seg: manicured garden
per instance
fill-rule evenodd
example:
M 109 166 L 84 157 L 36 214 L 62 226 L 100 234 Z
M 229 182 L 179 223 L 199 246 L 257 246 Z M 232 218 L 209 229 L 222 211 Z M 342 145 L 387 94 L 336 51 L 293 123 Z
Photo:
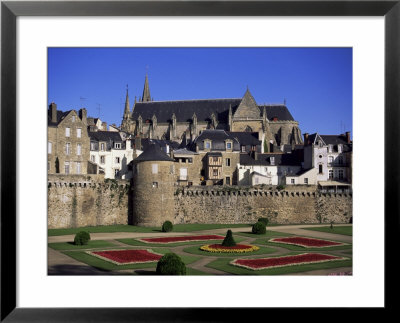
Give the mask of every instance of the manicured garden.
M 316 227 L 308 227 L 302 228 L 306 230 L 307 230 L 323 232 L 330 233 L 345 235 L 352 236 L 353 227 L 351 226 L 339 226 L 333 225 L 332 227 L 328 226 Z

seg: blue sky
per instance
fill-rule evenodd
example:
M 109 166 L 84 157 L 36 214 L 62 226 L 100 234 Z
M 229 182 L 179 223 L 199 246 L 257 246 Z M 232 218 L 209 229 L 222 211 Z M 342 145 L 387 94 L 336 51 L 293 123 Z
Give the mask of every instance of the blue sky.
M 120 125 L 122 118 L 125 100 L 126 88 L 128 84 L 131 107 L 134 101 L 134 96 L 141 97 L 146 71 L 148 72 L 151 95 L 155 100 L 173 100 L 219 98 L 239 98 L 243 96 L 248 86 L 258 104 L 281 103 L 285 100 L 290 111 L 299 124 L 302 133 L 337 134 L 352 130 L 352 48 L 347 48 L 48 48 L 48 102 L 55 102 L 61 111 L 86 107 L 89 116 L 98 117 L 110 124 Z

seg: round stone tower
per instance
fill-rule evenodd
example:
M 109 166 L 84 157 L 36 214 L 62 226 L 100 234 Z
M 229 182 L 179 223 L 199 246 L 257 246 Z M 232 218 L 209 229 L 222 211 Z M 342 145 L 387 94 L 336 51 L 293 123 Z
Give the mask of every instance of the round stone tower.
M 161 226 L 167 220 L 174 222 L 174 191 L 175 177 L 174 160 L 161 150 L 159 146 L 155 144 L 151 144 L 143 153 L 133 160 L 133 194 L 132 198 L 133 206 L 133 224 L 141 226 Z

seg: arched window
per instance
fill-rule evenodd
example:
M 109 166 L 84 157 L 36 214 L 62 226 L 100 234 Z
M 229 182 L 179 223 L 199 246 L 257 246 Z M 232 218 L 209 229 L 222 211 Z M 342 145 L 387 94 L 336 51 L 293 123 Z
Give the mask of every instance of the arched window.
M 245 131 L 246 132 L 253 132 L 252 128 L 250 126 L 246 126 Z

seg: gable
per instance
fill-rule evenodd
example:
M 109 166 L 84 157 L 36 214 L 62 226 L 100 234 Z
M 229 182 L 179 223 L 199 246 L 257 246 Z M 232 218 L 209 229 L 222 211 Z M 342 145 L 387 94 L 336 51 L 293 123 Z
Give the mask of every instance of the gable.
M 247 90 L 233 116 L 234 119 L 250 118 L 254 118 L 259 119 L 260 117 L 260 110 L 254 98 L 251 94 L 249 90 Z

